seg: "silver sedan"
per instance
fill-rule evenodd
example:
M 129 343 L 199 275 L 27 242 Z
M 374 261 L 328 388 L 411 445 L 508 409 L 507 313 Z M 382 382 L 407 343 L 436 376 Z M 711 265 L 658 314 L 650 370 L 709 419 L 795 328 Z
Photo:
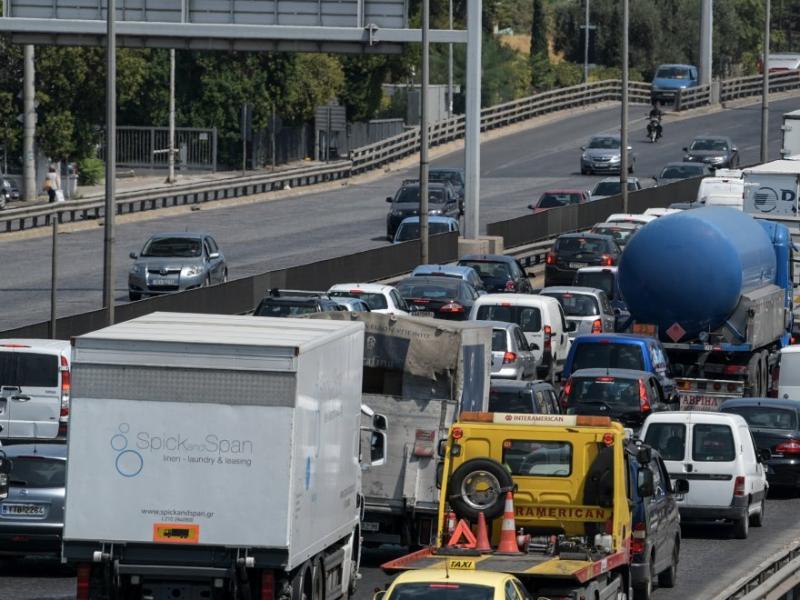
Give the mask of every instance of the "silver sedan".
M 183 233 L 156 234 L 145 243 L 140 255 L 131 252 L 130 257 L 135 260 L 129 273 L 129 297 L 133 302 L 144 296 L 177 292 L 227 281 L 228 271 L 225 259 L 215 240 L 209 235 L 202 233 Z

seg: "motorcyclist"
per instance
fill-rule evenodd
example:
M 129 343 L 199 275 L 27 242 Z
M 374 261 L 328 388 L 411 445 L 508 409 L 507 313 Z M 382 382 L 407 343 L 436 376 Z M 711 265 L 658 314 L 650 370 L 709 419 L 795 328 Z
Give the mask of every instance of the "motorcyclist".
M 661 119 L 664 113 L 658 108 L 658 104 L 655 100 L 649 113 L 648 133 L 650 132 L 652 127 L 655 126 L 656 128 L 656 138 L 660 138 L 662 135 L 662 130 Z

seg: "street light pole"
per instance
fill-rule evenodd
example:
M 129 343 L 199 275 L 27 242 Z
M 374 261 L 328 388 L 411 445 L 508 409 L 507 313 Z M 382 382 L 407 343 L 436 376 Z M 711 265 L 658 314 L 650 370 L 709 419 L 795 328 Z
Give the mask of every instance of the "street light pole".
M 588 74 L 589 70 L 588 66 L 589 60 L 589 40 L 590 32 L 589 34 L 590 18 L 590 0 L 585 0 L 585 21 L 584 44 L 584 84 L 588 84 Z
M 429 264 L 429 244 L 428 193 L 429 187 L 428 174 L 429 168 L 428 145 L 428 131 L 429 109 L 428 96 L 429 74 L 429 30 L 430 26 L 429 19 L 430 0 L 422 0 L 422 54 L 421 77 L 420 161 L 420 173 L 419 177 L 420 207 L 419 213 L 420 229 L 420 264 Z
M 627 182 L 628 166 L 628 104 L 629 46 L 628 34 L 629 24 L 629 0 L 623 0 L 623 25 L 622 62 L 621 118 L 620 139 L 620 181 L 623 204 L 623 212 L 628 214 L 629 208 Z
M 451 42 L 448 46 L 448 108 L 447 113 L 449 119 L 453 116 L 453 45 Z M 453 30 L 453 0 L 449 0 L 449 28 Z
M 175 183 L 175 48 L 169 50 L 170 56 L 169 107 L 169 145 L 168 166 L 169 170 L 168 175 L 168 183 Z
M 467 34 L 465 136 L 465 212 L 463 237 L 467 239 L 477 239 L 479 235 L 480 215 L 480 138 L 481 116 L 481 75 L 482 31 L 481 26 L 482 0 L 467 0 Z
M 106 142 L 105 187 L 104 254 L 103 293 L 103 304 L 106 309 L 108 325 L 114 325 L 114 280 L 113 257 L 115 208 L 116 136 L 116 44 L 115 21 L 115 0 L 107 0 L 107 21 L 106 54 L 107 69 L 106 78 Z
M 769 111 L 769 66 L 768 61 L 770 48 L 771 8 L 771 4 L 770 0 L 765 0 L 765 24 L 763 48 L 762 71 L 762 104 L 761 127 L 761 138 L 760 159 L 762 163 L 768 162 L 768 133 Z

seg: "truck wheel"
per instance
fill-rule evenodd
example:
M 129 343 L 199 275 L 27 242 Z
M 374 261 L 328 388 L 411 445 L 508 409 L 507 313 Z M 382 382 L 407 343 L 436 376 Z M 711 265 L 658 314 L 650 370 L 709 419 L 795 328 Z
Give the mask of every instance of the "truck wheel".
M 771 383 L 772 375 L 769 366 L 769 355 L 767 351 L 762 351 L 761 354 L 762 380 L 762 389 L 763 397 L 765 397 L 769 394 Z
M 512 489 L 513 483 L 511 475 L 503 465 L 496 461 L 486 458 L 476 458 L 466 462 L 456 469 L 449 481 L 448 486 L 450 503 L 457 516 L 472 521 L 477 520 L 479 512 L 483 512 L 487 520 L 495 519 L 503 514 L 504 507 L 505 493 Z
M 311 600 L 312 590 L 312 569 L 310 564 L 307 560 L 302 566 L 297 569 L 292 577 L 291 584 L 291 600 Z
M 324 600 L 325 583 L 324 564 L 320 556 L 314 559 L 313 564 L 311 582 L 311 600 Z
M 733 534 L 734 538 L 739 539 L 747 539 L 749 532 L 749 516 L 745 514 L 745 516 L 733 522 Z
M 754 354 L 748 362 L 747 369 L 747 385 L 746 387 L 749 391 L 751 397 L 763 397 L 761 390 L 761 383 L 762 379 L 761 368 L 761 354 Z

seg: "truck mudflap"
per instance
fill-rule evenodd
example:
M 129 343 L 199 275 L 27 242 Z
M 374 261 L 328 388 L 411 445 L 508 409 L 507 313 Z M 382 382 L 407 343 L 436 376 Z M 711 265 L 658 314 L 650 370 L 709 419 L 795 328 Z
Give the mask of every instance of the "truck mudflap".
M 738 380 L 725 380 L 690 378 L 675 378 L 676 385 L 680 402 L 680 410 L 711 411 L 718 411 L 720 406 L 725 400 L 743 397 L 745 382 Z
M 383 564 L 380 568 L 388 573 L 429 568 L 464 570 L 490 571 L 508 573 L 523 578 L 527 577 L 567 579 L 580 583 L 586 583 L 599 576 L 629 564 L 628 552 L 624 550 L 609 554 L 597 560 L 568 560 L 542 554 L 501 555 L 497 554 L 482 554 L 472 551 L 447 552 L 443 551 L 436 552 L 429 547 Z

